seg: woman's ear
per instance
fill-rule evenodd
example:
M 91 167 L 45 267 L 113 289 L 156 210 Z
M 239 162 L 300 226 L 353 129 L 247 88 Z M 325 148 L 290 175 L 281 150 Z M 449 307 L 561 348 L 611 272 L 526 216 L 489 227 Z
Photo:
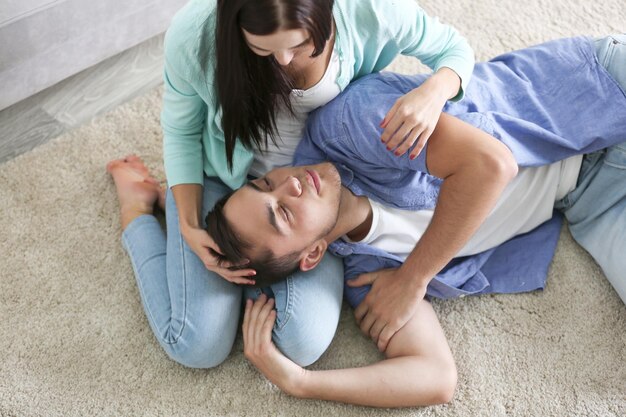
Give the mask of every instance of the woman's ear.
M 320 239 L 304 251 L 304 256 L 300 262 L 300 269 L 305 272 L 314 268 L 319 264 L 323 257 L 326 251 L 327 247 L 327 243 L 324 239 Z

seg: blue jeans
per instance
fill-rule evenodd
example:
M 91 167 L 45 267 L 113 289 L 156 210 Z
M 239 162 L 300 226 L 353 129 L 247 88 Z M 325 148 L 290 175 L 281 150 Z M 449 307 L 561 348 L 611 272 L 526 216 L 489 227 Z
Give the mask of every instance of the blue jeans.
M 130 257 L 144 309 L 150 325 L 159 343 L 171 359 L 188 367 L 209 368 L 221 364 L 230 353 L 237 331 L 242 304 L 242 295 L 254 299 L 261 291 L 246 287 L 245 295 L 241 286 L 232 284 L 206 268 L 185 242 L 180 232 L 177 207 L 169 189 L 166 200 L 166 216 L 167 238 L 155 217 L 148 215 L 138 217 L 129 224 L 122 236 L 123 243 Z M 273 341 L 285 355 L 303 367 L 315 362 L 329 346 L 337 327 L 341 308 L 343 284 L 343 265 L 340 259 L 327 253 L 320 265 L 312 271 L 297 273 L 282 282 L 263 290 L 275 298 L 277 318 L 273 333 Z M 230 190 L 218 180 L 213 178 L 205 178 L 203 202 L 203 218 L 216 201 Z
M 585 156 L 578 179 L 577 187 L 562 200 L 558 202 L 556 208 L 562 210 L 568 222 L 571 233 L 575 240 L 592 255 L 622 300 L 626 303 L 626 135 L 623 143 Z M 598 59 L 624 91 L 626 91 L 626 35 L 618 35 L 596 40 L 596 52 Z M 618 114 L 614 117 L 626 117 Z

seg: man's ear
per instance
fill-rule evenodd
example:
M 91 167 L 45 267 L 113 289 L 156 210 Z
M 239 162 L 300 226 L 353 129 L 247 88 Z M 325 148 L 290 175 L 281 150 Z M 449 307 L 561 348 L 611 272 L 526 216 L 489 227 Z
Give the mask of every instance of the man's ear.
M 304 255 L 300 262 L 300 269 L 305 272 L 314 268 L 319 264 L 323 257 L 326 251 L 327 247 L 327 243 L 324 239 L 320 239 L 312 245 L 303 251 Z

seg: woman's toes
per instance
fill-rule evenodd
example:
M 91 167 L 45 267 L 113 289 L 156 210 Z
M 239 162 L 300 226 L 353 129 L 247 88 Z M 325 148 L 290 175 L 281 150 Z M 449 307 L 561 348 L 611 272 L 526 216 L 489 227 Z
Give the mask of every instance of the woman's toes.
M 149 176 L 144 179 L 144 182 L 155 185 L 160 185 L 159 181 L 158 181 L 152 177 Z
M 123 159 L 115 159 L 117 160 L 112 160 L 107 163 L 106 167 L 106 171 L 109 173 L 121 164 L 125 162 L 124 161 Z

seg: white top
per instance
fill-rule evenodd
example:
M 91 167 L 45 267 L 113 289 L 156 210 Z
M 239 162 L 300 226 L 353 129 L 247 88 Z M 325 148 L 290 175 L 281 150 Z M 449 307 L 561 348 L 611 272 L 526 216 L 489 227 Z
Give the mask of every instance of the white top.
M 575 188 L 583 156 L 576 156 L 547 166 L 520 169 L 517 175 L 505 189 L 496 206 L 472 238 L 456 256 L 464 256 L 476 254 L 495 247 L 517 235 L 528 232 L 551 218 L 555 201 L 559 200 Z M 387 207 L 370 200 L 373 216 L 371 229 L 361 243 L 365 243 L 396 255 L 404 260 L 408 256 L 427 228 L 433 215 L 433 210 L 410 211 Z M 345 235 L 342 239 L 351 242 Z
M 329 63 L 323 76 L 319 82 L 307 90 L 292 89 L 291 99 L 295 116 L 284 110 L 279 112 L 276 119 L 278 137 L 277 138 L 278 147 L 269 141 L 267 149 L 262 152 L 255 148 L 254 155 L 254 160 L 249 171 L 252 176 L 261 177 L 274 168 L 291 165 L 296 148 L 302 138 L 307 118 L 309 113 L 319 107 L 326 104 L 338 95 L 341 91 L 336 81 L 340 71 L 340 60 L 334 48 Z

